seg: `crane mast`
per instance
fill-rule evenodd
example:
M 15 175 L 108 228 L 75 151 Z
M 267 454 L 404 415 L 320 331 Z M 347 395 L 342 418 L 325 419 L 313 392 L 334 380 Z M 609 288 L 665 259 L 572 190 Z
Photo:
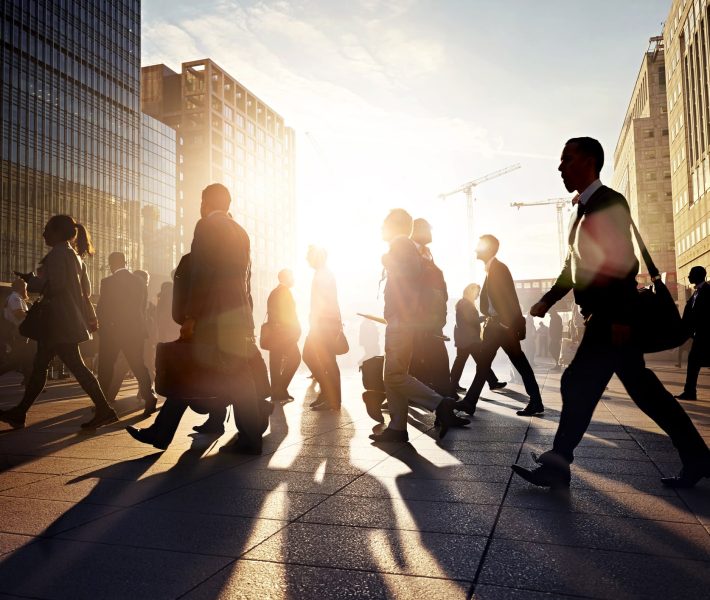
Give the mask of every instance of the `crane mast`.
M 563 267 L 566 256 L 566 247 L 567 249 L 563 210 L 572 206 L 571 198 L 552 198 L 546 200 L 534 202 L 512 202 L 511 206 L 519 209 L 523 207 L 540 206 L 548 206 L 552 205 L 556 207 L 557 219 L 558 241 L 558 247 L 560 266 Z

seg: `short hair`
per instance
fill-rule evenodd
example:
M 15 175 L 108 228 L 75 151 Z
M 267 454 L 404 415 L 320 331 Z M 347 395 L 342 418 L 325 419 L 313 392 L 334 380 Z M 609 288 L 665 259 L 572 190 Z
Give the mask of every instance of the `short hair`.
M 217 210 L 222 210 L 227 211 L 231 203 L 231 196 L 229 190 L 223 185 L 218 183 L 214 183 L 207 186 L 202 192 L 202 200 Z
M 707 273 L 705 268 L 701 266 L 697 265 L 690 269 L 689 273 L 688 278 L 691 283 L 700 282 L 705 280 Z
M 568 140 L 566 145 L 575 144 L 579 152 L 585 156 L 593 158 L 595 162 L 595 167 L 597 174 L 601 173 L 605 160 L 603 147 L 599 141 L 590 137 L 576 137 Z
M 490 246 L 492 251 L 494 255 L 497 254 L 500 245 L 499 241 L 496 237 L 491 234 L 484 234 L 480 236 L 480 240 L 484 241 L 488 245 Z
M 108 259 L 109 263 L 113 263 L 117 262 L 124 265 L 126 264 L 126 258 L 124 253 L 116 251 L 110 253 Z
M 473 293 L 480 293 L 481 286 L 479 284 L 475 283 L 470 283 L 464 288 L 463 292 L 463 296 L 465 297 Z
M 133 274 L 141 278 L 146 284 L 146 285 L 149 283 L 150 277 L 149 273 L 147 271 L 143 270 L 134 270 Z
M 279 271 L 277 276 L 280 283 L 284 283 L 284 281 L 289 275 L 292 276 L 292 271 L 289 269 L 283 269 Z
M 405 210 L 401 208 L 391 209 L 385 220 L 385 222 L 399 233 L 407 236 L 411 235 L 413 226 L 413 220 L 410 214 Z
M 315 265 L 323 266 L 327 261 L 327 252 L 325 248 L 315 245 L 309 245 L 307 254 L 312 260 Z

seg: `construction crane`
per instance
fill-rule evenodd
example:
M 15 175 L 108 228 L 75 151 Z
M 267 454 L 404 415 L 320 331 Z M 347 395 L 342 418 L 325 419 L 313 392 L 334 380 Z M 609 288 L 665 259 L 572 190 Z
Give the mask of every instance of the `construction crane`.
M 502 169 L 488 174 L 468 182 L 456 189 L 446 193 L 440 194 L 439 198 L 443 200 L 453 195 L 460 193 L 464 193 L 466 197 L 467 211 L 467 224 L 469 248 L 473 251 L 474 245 L 474 207 L 473 188 L 483 183 L 499 177 L 521 168 L 521 164 L 515 164 Z M 475 264 L 475 255 L 470 263 L 472 271 Z
M 519 209 L 523 207 L 538 206 L 547 206 L 552 205 L 556 207 L 557 215 L 558 243 L 559 256 L 560 260 L 560 265 L 563 266 L 566 256 L 566 250 L 567 246 L 566 239 L 566 234 L 564 224 L 563 210 L 566 208 L 570 209 L 572 206 L 572 202 L 570 198 L 554 198 L 535 202 L 512 202 L 510 206 Z

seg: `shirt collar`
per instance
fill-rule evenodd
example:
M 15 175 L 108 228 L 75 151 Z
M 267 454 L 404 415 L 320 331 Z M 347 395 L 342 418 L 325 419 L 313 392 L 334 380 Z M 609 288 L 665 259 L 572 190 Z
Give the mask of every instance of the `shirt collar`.
M 488 273 L 491 265 L 494 260 L 495 260 L 495 256 L 492 256 L 485 264 L 485 272 Z
M 602 185 L 600 179 L 597 179 L 589 185 L 584 191 L 579 194 L 579 204 L 585 205 L 591 197 Z
M 116 269 L 113 273 L 114 274 L 118 273 L 120 271 L 125 271 L 129 270 L 125 267 L 121 267 L 123 268 Z
M 215 215 L 227 215 L 227 212 L 222 210 L 213 210 L 208 214 L 206 218 L 209 218 Z
M 706 286 L 707 282 L 708 281 L 704 281 L 699 284 L 698 284 L 696 288 L 696 292 L 700 290 L 701 289 Z

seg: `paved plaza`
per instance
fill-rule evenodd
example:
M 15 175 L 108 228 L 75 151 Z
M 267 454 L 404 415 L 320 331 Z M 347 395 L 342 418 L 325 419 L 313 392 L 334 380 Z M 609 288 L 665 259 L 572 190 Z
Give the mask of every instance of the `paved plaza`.
M 617 379 L 612 380 L 578 452 L 569 494 L 538 489 L 511 477 L 510 463 L 531 463 L 530 452 L 549 449 L 559 414 L 559 374 L 540 366 L 536 370 L 547 409 L 544 419 L 516 417 L 514 410 L 522 407 L 521 385 L 510 385 L 504 394 L 485 391 L 472 425 L 438 441 L 431 414 L 412 410 L 409 443 L 375 447 L 368 438 L 374 423 L 365 415 L 358 374 L 344 373 L 344 407 L 338 415 L 307 410 L 313 393 L 303 372 L 298 374 L 291 389 L 297 400 L 275 409 L 262 457 L 223 456 L 216 450 L 235 433 L 232 419 L 222 439 L 192 433 L 191 427 L 205 419 L 189 410 L 172 446 L 165 453 L 137 443 L 122 429 L 127 424 L 142 424 L 134 381 L 125 383 L 117 405 L 123 421 L 93 434 L 79 433 L 79 423 L 90 415 L 90 402 L 73 381 L 52 382 L 30 413 L 25 431 L 0 431 L 0 599 L 21 597 L 54 599 L 137 598 L 341 599 L 382 598 L 420 599 L 665 598 L 707 598 L 710 593 L 710 479 L 691 490 L 678 492 L 661 487 L 660 476 L 677 473 L 680 464 L 668 439 L 626 397 Z M 706 439 L 710 439 L 710 374 L 702 372 L 699 401 L 683 403 Z M 651 365 L 672 392 L 680 391 L 684 373 L 669 362 Z M 0 380 L 0 408 L 12 406 L 20 396 L 19 379 L 7 376 Z M 468 370 L 461 381 L 468 384 L 473 373 Z

